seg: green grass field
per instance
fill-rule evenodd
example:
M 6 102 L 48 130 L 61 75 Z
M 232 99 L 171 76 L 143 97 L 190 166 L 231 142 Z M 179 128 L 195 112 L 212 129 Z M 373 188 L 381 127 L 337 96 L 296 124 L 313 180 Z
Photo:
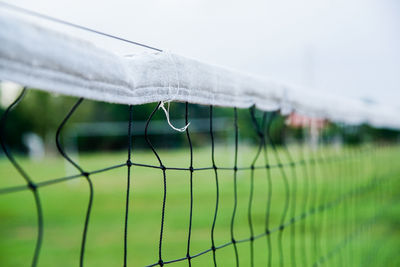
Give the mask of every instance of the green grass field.
M 272 152 L 268 153 L 271 179 L 271 187 L 268 183 L 268 177 L 266 168 L 254 169 L 254 191 L 251 216 L 255 235 L 264 233 L 269 188 L 271 188 L 269 229 L 273 231 L 269 236 L 262 236 L 254 241 L 254 252 L 255 266 L 266 266 L 270 257 L 273 266 L 279 266 L 281 254 L 286 266 L 312 266 L 320 257 L 332 254 L 323 264 L 327 266 L 400 266 L 400 210 L 398 201 L 400 189 L 400 147 L 379 148 L 374 155 L 367 148 L 345 148 L 339 152 L 331 148 L 325 148 L 315 152 L 306 152 L 306 158 L 324 158 L 316 163 L 306 160 L 307 164 L 296 164 L 294 168 L 287 164 L 283 167 L 289 186 L 289 199 L 286 195 L 285 180 Z M 88 185 L 84 178 L 78 178 L 38 188 L 44 215 L 44 236 L 38 266 L 77 266 L 88 199 Z M 123 261 L 123 240 L 127 166 L 90 175 L 94 185 L 94 199 L 88 232 L 85 259 L 85 266 L 121 266 Z M 163 190 L 162 170 L 158 169 L 132 166 L 128 246 L 128 266 L 143 266 L 158 262 L 158 248 Z M 37 217 L 32 192 L 24 190 L 0 195 L 0 266 L 29 266 L 32 259 L 37 233 Z M 190 201 L 189 188 L 189 171 L 166 170 L 167 186 L 164 241 L 162 253 L 164 262 L 186 256 Z M 194 195 L 192 240 L 189 254 L 194 255 L 211 247 L 210 235 L 216 200 L 215 173 L 211 170 L 194 171 L 193 180 Z M 230 223 L 233 210 L 234 182 L 233 171 L 220 169 L 218 173 L 220 193 L 220 200 L 215 232 L 216 246 L 231 242 Z M 54 156 L 35 162 L 23 157 L 16 158 L 35 182 L 43 181 L 77 173 L 61 156 Z M 235 240 L 250 238 L 250 233 L 247 214 L 248 210 L 250 186 L 250 170 L 239 170 L 237 174 L 237 187 L 238 201 L 234 227 Z M 126 162 L 127 156 L 125 152 L 83 154 L 79 155 L 79 163 L 86 172 Z M 0 161 L 0 188 L 24 185 L 24 181 L 13 168 L 6 158 L 2 157 Z M 189 149 L 175 150 L 161 150 L 160 155 L 165 166 L 176 167 L 189 167 Z M 216 251 L 217 266 L 236 266 L 233 246 L 229 245 Z M 233 151 L 222 147 L 216 147 L 217 167 L 233 167 Z M 194 149 L 194 168 L 211 166 L 210 149 Z M 239 147 L 238 166 L 250 166 L 254 156 L 255 148 Z M 237 243 L 240 266 L 250 266 L 250 242 Z M 150 151 L 133 151 L 133 162 L 158 165 L 155 157 Z M 212 252 L 192 259 L 192 266 L 213 266 Z M 280 232 L 275 230 L 281 222 L 286 202 L 289 206 L 284 221 L 289 224 Z M 310 208 L 330 202 L 329 208 L 309 214 Z M 290 147 L 291 154 L 296 162 L 300 161 L 300 148 Z M 280 148 L 278 153 L 283 163 L 289 162 Z M 262 154 L 255 166 L 266 166 Z M 294 217 L 298 218 L 304 212 L 309 215 L 292 223 L 290 219 Z M 187 266 L 189 261 L 185 260 L 170 266 Z M 282 234 L 282 254 L 279 252 L 279 234 Z M 268 241 L 272 243 L 268 253 Z

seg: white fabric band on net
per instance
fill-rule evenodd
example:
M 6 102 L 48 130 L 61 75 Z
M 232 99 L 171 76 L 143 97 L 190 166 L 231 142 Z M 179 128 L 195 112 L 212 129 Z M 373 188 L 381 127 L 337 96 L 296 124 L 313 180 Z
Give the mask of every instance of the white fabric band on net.
M 254 105 L 259 109 L 266 111 L 279 110 L 286 112 L 295 111 L 304 115 L 322 117 L 336 121 L 354 124 L 367 123 L 377 127 L 400 128 L 400 121 L 396 109 L 381 105 L 365 103 L 361 101 L 338 96 L 319 93 L 308 89 L 275 82 L 255 76 L 200 62 L 171 53 L 163 52 L 146 53 L 130 56 L 121 56 L 97 47 L 93 44 L 41 26 L 23 18 L 4 13 L 0 9 L 0 80 L 12 81 L 27 86 L 51 92 L 120 104 L 139 104 L 162 101 L 185 101 L 198 104 L 244 108 Z

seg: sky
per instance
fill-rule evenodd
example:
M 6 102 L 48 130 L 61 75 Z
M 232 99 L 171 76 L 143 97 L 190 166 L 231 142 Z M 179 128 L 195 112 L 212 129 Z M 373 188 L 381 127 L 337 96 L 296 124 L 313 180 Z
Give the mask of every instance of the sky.
M 203 61 L 262 76 L 286 83 L 306 86 L 325 92 L 370 100 L 400 107 L 400 31 L 400 0 L 309 0 L 299 1 L 279 0 L 247 1 L 225 0 L 174 0 L 114 1 L 41 0 L 35 1 L 23 0 L 3 1 L 45 14 L 159 48 Z M 120 54 L 132 54 L 143 50 L 133 46 L 85 32 L 63 28 L 62 31 L 73 31 L 77 35 Z

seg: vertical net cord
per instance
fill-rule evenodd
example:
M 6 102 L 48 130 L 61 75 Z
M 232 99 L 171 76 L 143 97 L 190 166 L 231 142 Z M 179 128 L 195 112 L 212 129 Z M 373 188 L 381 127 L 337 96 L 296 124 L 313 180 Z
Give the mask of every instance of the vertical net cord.
M 343 184 L 342 186 L 343 180 L 342 182 L 342 177 L 340 169 L 334 174 L 339 178 L 335 184 L 335 192 L 337 192 L 340 194 L 342 193 L 343 189 Z M 335 236 L 334 240 L 336 244 L 339 239 L 340 239 L 340 231 L 341 223 L 340 221 L 337 225 L 336 223 L 335 231 L 334 232 Z M 342 254 L 339 254 L 335 261 L 336 266 L 342 266 L 344 265 L 343 261 Z M 339 217 L 341 214 L 340 206 L 336 208 L 335 207 L 334 213 L 335 211 L 334 215 L 335 217 Z M 340 153 L 339 151 L 335 152 L 339 155 Z
M 291 236 L 290 243 L 291 241 L 290 248 L 291 266 L 295 267 L 296 265 L 296 261 L 295 240 L 295 231 L 296 227 L 295 223 L 296 211 L 296 204 L 297 198 L 296 200 L 297 192 L 297 184 L 296 165 L 292 157 L 288 147 L 284 141 L 282 145 L 283 151 L 289 163 L 291 171 L 292 177 L 291 182 L 292 180 L 291 200 L 292 200 L 290 204 L 291 206 L 290 214 L 292 227 L 291 225 Z M 283 129 L 284 132 L 286 128 L 286 124 L 285 123 Z
M 265 143 L 263 145 L 265 165 L 267 182 L 267 190 L 268 190 L 266 206 L 265 227 L 265 231 L 267 243 L 268 256 L 267 261 L 267 266 L 270 267 L 272 266 L 272 247 L 270 225 L 270 216 L 272 197 L 272 180 L 268 154 L 267 147 L 267 142 L 270 142 L 268 133 L 272 122 L 272 113 L 263 112 L 266 119 L 266 126 L 263 130 Z
M 89 223 L 93 200 L 94 191 L 93 190 L 93 185 L 88 172 L 86 172 L 75 162 L 67 155 L 60 143 L 60 136 L 62 128 L 63 128 L 72 115 L 83 101 L 85 99 L 80 98 L 74 105 L 68 113 L 62 122 L 59 126 L 56 133 L 56 145 L 58 150 L 61 155 L 77 169 L 81 172 L 82 175 L 86 180 L 89 186 L 89 201 L 87 206 L 85 219 L 83 232 L 82 237 L 80 255 L 80 260 L 79 265 L 82 267 L 84 262 L 85 248 Z
M 309 183 L 309 179 L 308 170 L 305 157 L 305 147 L 304 140 L 299 150 L 300 158 L 302 168 L 303 180 L 303 197 L 302 204 L 303 208 L 302 212 L 302 216 L 306 216 L 306 214 L 308 210 L 308 205 Z M 300 247 L 301 248 L 302 260 L 302 266 L 308 266 L 307 249 L 306 250 L 307 246 L 308 243 L 306 238 L 307 224 L 307 220 L 302 220 L 301 227 L 301 232 L 303 236 L 302 241 L 303 241 Z
M 354 162 L 355 163 L 350 166 L 351 168 L 351 173 L 350 171 L 351 177 L 351 184 L 352 190 L 356 189 L 357 187 L 357 180 L 359 171 L 357 167 L 357 162 L 358 161 L 354 160 L 358 158 L 354 157 L 355 148 L 353 146 L 351 150 L 349 150 L 349 155 L 352 162 Z M 355 209 L 356 209 L 356 200 L 358 200 L 354 197 L 353 196 L 350 200 L 351 217 L 350 221 L 351 227 L 351 233 L 355 233 L 358 229 L 354 229 L 357 228 L 356 220 L 357 220 Z M 356 257 L 351 257 L 351 264 L 353 267 L 355 263 L 354 261 Z
M 349 230 L 349 222 L 348 224 L 349 218 L 349 211 L 347 203 L 347 201 L 345 202 L 343 202 L 343 209 L 344 217 L 343 221 L 344 225 L 344 235 L 345 237 L 349 235 L 350 231 Z M 344 255 L 344 261 L 347 265 L 348 264 L 350 257 L 349 251 L 347 250 L 345 250 Z M 345 174 L 349 174 L 349 167 L 350 167 L 348 163 L 346 164 L 345 162 Z M 350 177 L 346 175 L 344 175 L 343 180 L 344 184 L 343 182 L 344 185 Z M 344 154 L 347 158 L 347 152 L 348 148 L 345 147 L 344 150 Z M 349 188 L 349 184 L 345 185 L 346 190 L 350 189 Z
M 254 231 L 252 219 L 252 209 L 254 190 L 254 178 L 255 164 L 259 157 L 262 150 L 264 146 L 265 140 L 264 132 L 260 129 L 263 129 L 265 125 L 266 116 L 264 112 L 261 127 L 258 124 L 255 115 L 255 107 L 253 106 L 250 110 L 251 121 L 252 121 L 257 134 L 259 139 L 259 143 L 256 154 L 251 163 L 250 188 L 248 204 L 248 210 L 247 214 L 250 233 L 250 266 L 254 266 Z
M 133 106 L 129 104 L 129 112 L 128 133 L 128 149 L 127 170 L 127 178 L 126 199 L 125 211 L 124 232 L 124 247 L 123 266 L 126 267 L 127 265 L 127 253 L 128 247 L 127 249 L 128 237 L 128 218 L 129 210 L 130 188 L 131 169 L 132 165 L 131 159 L 132 143 L 132 126 Z
M 324 152 L 325 161 L 328 167 L 327 168 L 328 174 L 333 175 L 330 177 L 336 177 L 334 164 L 333 166 L 329 160 L 329 159 L 332 155 L 332 149 L 334 148 L 333 144 L 334 144 L 332 137 L 331 139 L 326 133 L 325 136 L 325 143 L 327 144 L 327 148 L 329 148 L 329 150 L 326 149 L 327 152 Z M 332 223 L 332 221 L 331 217 L 335 218 L 336 213 L 336 209 L 332 209 L 332 213 L 329 217 L 327 213 L 326 215 L 326 219 L 325 219 L 327 224 L 328 234 L 330 231 L 330 236 L 327 237 L 326 244 L 326 250 L 330 250 L 335 239 L 335 231 L 336 231 L 335 227 Z M 334 198 L 334 192 L 337 192 L 337 183 L 336 181 L 333 185 L 330 178 L 329 180 L 329 184 L 332 188 L 333 190 L 329 193 L 329 197 L 328 199 L 330 200 Z M 337 258 L 336 256 L 335 261 Z
M 359 147 L 356 147 L 358 148 L 354 151 L 355 153 L 355 158 L 359 159 L 358 160 L 358 165 L 356 171 L 356 181 L 357 187 L 362 186 L 361 181 L 362 181 L 362 177 L 366 174 L 361 171 L 363 171 L 362 166 L 360 159 L 361 159 L 361 154 L 359 154 Z M 356 212 L 357 208 L 358 207 L 359 207 L 363 205 L 363 204 L 359 198 L 356 198 L 355 201 L 354 208 Z M 356 218 L 355 223 L 357 226 L 357 223 L 360 218 Z M 366 237 L 369 237 L 369 231 L 366 233 Z
M 237 205 L 237 172 L 238 146 L 238 120 L 237 109 L 235 106 L 234 111 L 234 131 L 235 135 L 234 156 L 234 170 L 233 174 L 234 198 L 234 203 L 232 215 L 231 219 L 230 228 L 231 241 L 233 245 L 235 257 L 236 266 L 238 267 L 239 265 L 239 259 L 238 250 L 236 242 L 234 235 L 234 224 L 236 215 Z
M 324 134 L 322 130 L 320 130 L 320 143 L 316 152 L 318 158 L 317 165 L 316 165 L 320 171 L 320 180 L 319 184 L 322 189 L 320 193 L 319 202 L 323 205 L 328 202 L 327 199 L 329 199 L 328 193 L 326 189 L 330 179 L 330 175 L 332 171 L 326 159 L 327 143 L 325 139 Z M 327 220 L 327 210 L 323 209 L 320 213 L 319 211 L 320 223 L 319 232 L 321 237 L 319 247 L 320 255 L 326 253 L 323 251 L 328 251 L 328 239 L 327 234 L 328 230 L 327 225 L 328 227 Z
M 64 126 L 70 118 L 75 111 L 83 101 L 85 99 L 81 98 L 80 98 L 73 106 L 61 123 L 57 129 L 56 136 L 56 145 L 59 152 L 62 156 L 65 159 L 71 164 L 81 173 L 85 176 L 85 171 L 76 163 L 68 156 L 61 145 L 60 141 L 60 137 L 61 131 Z
M 280 168 L 278 168 L 281 174 L 284 185 L 285 191 L 285 198 L 284 205 L 282 213 L 280 220 L 280 227 L 278 235 L 278 246 L 279 256 L 280 266 L 283 267 L 284 265 L 284 257 L 282 240 L 283 236 L 283 232 L 285 227 L 284 225 L 286 217 L 288 212 L 290 197 L 289 185 L 286 173 L 283 167 L 283 165 L 278 154 L 277 148 L 276 147 L 272 138 L 271 139 L 270 131 L 267 132 L 267 133 L 270 144 L 274 153 L 272 154 L 274 155 L 276 160 L 279 167 Z M 277 114 L 275 111 L 271 119 L 275 118 Z
M 42 207 L 37 186 L 33 181 L 16 161 L 11 153 L 7 148 L 6 143 L 4 132 L 8 115 L 13 108 L 22 100 L 25 95 L 27 90 L 25 86 L 22 91 L 15 101 L 11 103 L 9 107 L 5 111 L 2 116 L 0 120 L 0 143 L 3 150 L 7 158 L 22 177 L 27 184 L 34 197 L 37 215 L 37 223 L 38 227 L 36 241 L 33 258 L 32 259 L 31 266 L 35 267 L 37 265 L 41 248 L 43 237 L 43 214 Z
M 356 185 L 356 180 L 354 179 L 358 176 L 354 173 L 357 171 L 356 161 L 354 161 L 353 155 L 354 147 L 350 147 L 352 148 L 349 151 L 349 158 L 353 164 L 350 164 L 349 167 L 350 172 L 349 173 L 351 178 L 350 179 L 350 187 L 352 191 L 356 188 L 355 183 Z M 349 221 L 350 225 L 350 233 L 352 233 L 356 230 L 353 229 L 355 225 L 354 224 L 355 215 L 356 215 L 354 211 L 354 204 L 355 197 L 352 197 L 349 199 L 350 215 Z M 351 257 L 350 260 L 350 264 L 353 264 L 352 260 L 353 261 L 355 257 Z M 348 249 L 350 254 L 351 253 L 349 249 Z
M 316 212 L 317 204 L 317 189 L 315 169 L 315 160 L 311 152 L 307 152 L 309 160 L 307 161 L 307 165 L 309 177 L 310 193 L 309 192 L 310 198 L 309 196 L 310 202 L 310 210 L 313 214 L 314 213 Z M 312 239 L 312 250 L 310 253 L 311 256 L 310 259 L 311 262 L 314 262 L 317 254 L 317 240 L 316 225 L 315 216 L 311 216 L 309 225 L 309 229 L 311 233 Z M 311 124 L 308 125 L 309 134 L 311 134 Z
M 322 162 L 325 167 L 325 171 L 326 175 L 324 188 L 332 188 L 335 190 L 328 190 L 325 197 L 325 203 L 327 198 L 330 202 L 334 198 L 334 194 L 332 191 L 336 192 L 335 187 L 337 183 L 332 184 L 332 179 L 335 175 L 335 166 L 328 160 L 332 155 L 333 141 L 326 131 L 323 131 L 322 134 L 323 148 L 321 151 L 320 155 L 322 159 Z M 327 211 L 324 211 L 324 224 L 326 225 L 327 233 L 325 240 L 325 249 L 327 252 L 330 248 L 333 242 L 331 241 L 335 239 L 334 227 L 332 224 L 332 220 L 330 216 L 334 217 L 335 209 L 333 209 L 331 215 L 328 214 Z M 328 186 L 325 185 L 328 181 Z
M 323 149 L 323 145 L 320 139 L 320 133 L 317 129 L 318 135 L 317 145 L 313 153 L 313 158 L 317 159 L 319 160 L 315 160 L 313 165 L 314 167 L 315 178 L 316 186 L 320 188 L 316 196 L 317 208 L 323 206 L 325 202 L 325 195 L 324 188 L 323 184 L 326 180 L 325 174 L 323 170 L 326 169 L 321 167 L 322 166 L 326 167 L 323 160 L 321 150 Z M 317 223 L 318 227 L 314 228 L 317 236 L 316 253 L 317 260 L 322 253 L 322 241 L 324 225 L 324 220 L 325 208 L 321 211 L 315 210 L 317 216 L 314 216 Z
M 375 166 L 375 162 L 377 162 L 376 155 L 376 151 L 377 150 L 373 149 L 372 150 L 370 153 L 370 163 L 372 167 L 373 165 L 372 172 L 370 182 L 377 181 L 377 177 L 378 177 L 377 173 L 377 169 Z M 373 249 L 372 253 L 368 254 L 374 259 L 371 261 L 368 260 L 367 262 L 369 263 L 374 262 L 372 263 L 376 265 L 376 261 L 378 253 L 378 249 L 373 248 L 372 251 Z M 372 196 L 373 200 L 373 210 L 376 215 L 377 211 L 377 192 L 375 191 Z M 382 242 L 376 242 L 375 247 L 379 247 L 380 250 L 381 246 Z
M 338 173 L 340 191 L 341 193 L 345 191 L 346 189 L 345 185 L 346 179 L 345 175 L 346 173 L 346 169 L 344 165 L 344 163 L 342 163 L 341 167 L 339 170 L 339 175 Z M 342 202 L 338 209 L 337 213 L 342 219 L 341 224 L 340 222 L 340 227 L 342 230 L 342 234 L 345 233 L 345 220 L 344 222 L 345 215 L 345 211 L 346 205 Z M 342 265 L 346 264 L 346 257 L 342 252 L 338 260 Z M 338 155 L 344 155 L 344 151 L 345 147 L 343 147 L 339 153 L 338 151 Z M 339 235 L 336 242 L 340 242 L 338 241 L 342 239 L 342 237 L 339 233 Z
M 314 168 L 316 173 L 319 169 L 319 173 L 318 178 L 321 189 L 319 193 L 319 197 L 317 194 L 318 207 L 321 207 L 325 205 L 327 196 L 326 195 L 325 188 L 327 178 L 326 174 L 327 165 L 325 161 L 325 156 L 323 151 L 324 149 L 323 138 L 319 138 L 322 140 L 317 140 L 317 146 L 314 152 L 314 158 L 316 158 L 319 160 L 314 161 Z M 318 245 L 317 243 L 318 252 L 316 255 L 317 259 L 323 254 L 322 241 L 323 237 L 327 239 L 323 234 L 324 233 L 324 229 L 326 209 L 321 210 L 316 212 L 318 223 L 318 227 L 315 231 L 320 238 L 318 238 Z M 320 136 L 320 134 L 317 135 Z
M 186 256 L 188 260 L 188 265 L 191 266 L 190 246 L 191 240 L 192 225 L 193 209 L 193 149 L 191 140 L 189 132 L 189 127 L 186 127 L 186 134 L 189 146 L 190 154 L 190 168 L 189 166 L 190 174 L 190 208 L 189 225 L 188 234 L 187 245 L 187 249 Z M 186 102 L 185 107 L 185 125 L 188 125 L 188 102 Z
M 153 153 L 156 157 L 160 165 L 161 171 L 162 169 L 163 181 L 163 201 L 162 206 L 161 221 L 160 232 L 159 245 L 158 254 L 159 258 L 158 265 L 163 266 L 164 264 L 162 257 L 162 246 L 163 242 L 164 226 L 165 215 L 166 199 L 167 189 L 166 172 L 166 168 L 163 164 L 160 157 L 159 156 L 149 138 L 148 133 L 148 128 L 151 120 L 159 108 L 161 104 L 161 102 L 159 102 L 156 106 L 155 108 L 150 115 L 146 123 L 145 128 L 145 139 L 148 145 L 151 149 Z
M 343 221 L 344 225 L 344 237 L 348 237 L 351 233 L 350 224 L 350 219 L 352 211 L 350 205 L 349 201 L 351 200 L 347 199 L 343 203 L 343 207 L 344 217 Z M 343 167 L 345 174 L 343 177 L 343 184 L 345 184 L 345 187 L 347 191 L 349 191 L 353 190 L 353 177 L 351 176 L 352 170 L 351 162 L 350 160 L 344 163 L 345 166 Z M 350 250 L 346 249 L 343 254 L 344 256 L 344 262 L 348 265 L 352 257 Z M 344 157 L 349 158 L 350 147 L 344 147 L 343 151 Z M 345 128 L 345 125 L 341 126 Z
M 363 186 L 363 177 L 366 176 L 367 172 L 366 173 L 365 169 L 362 169 L 362 163 L 360 160 L 362 156 L 361 146 L 356 151 L 356 158 L 360 159 L 359 160 L 358 170 L 363 170 L 357 172 L 357 187 L 362 186 Z M 364 205 L 360 199 L 357 199 L 357 202 L 355 208 L 357 211 L 357 207 Z M 370 243 L 370 239 L 369 241 L 371 229 L 369 228 L 366 234 L 367 236 L 367 242 Z M 390 170 L 391 173 L 394 170 Z M 357 224 L 357 221 L 356 222 Z
M 340 165 L 339 164 L 339 168 L 335 168 L 334 165 L 332 165 L 332 169 L 336 169 L 335 174 L 336 178 L 337 176 L 337 180 L 334 184 L 334 192 L 338 192 L 335 194 L 339 195 L 342 193 L 343 189 L 343 182 L 342 169 Z M 340 220 L 339 223 L 336 223 L 333 228 L 333 243 L 337 243 L 340 238 L 340 227 L 342 226 Z M 334 266 L 344 266 L 344 264 L 342 254 L 339 254 L 335 259 Z M 341 204 L 334 209 L 334 212 L 333 217 L 338 219 L 341 215 Z M 332 151 L 332 155 L 333 154 L 338 157 L 340 156 L 343 148 L 341 147 Z M 333 162 L 330 164 L 333 164 L 335 164 Z
M 212 164 L 214 172 L 216 191 L 216 196 L 215 207 L 212 225 L 211 230 L 211 237 L 213 261 L 215 267 L 217 266 L 216 255 L 216 249 L 214 235 L 216 222 L 217 218 L 219 202 L 219 189 L 218 174 L 217 167 L 215 163 L 215 143 L 213 129 L 213 106 L 210 105 L 209 113 L 210 127 L 209 127 L 211 142 L 211 156 Z
M 350 165 L 351 184 L 351 188 L 353 192 L 357 187 L 357 179 L 358 173 L 357 162 L 354 157 L 354 152 L 355 148 L 351 147 L 349 151 L 349 156 L 350 160 L 355 163 Z M 350 219 L 351 233 L 353 233 L 358 229 L 353 229 L 356 228 L 355 222 L 357 219 L 355 210 L 356 198 L 352 196 L 349 200 L 350 210 L 351 210 L 350 215 Z M 353 266 L 355 257 L 351 257 L 351 263 Z

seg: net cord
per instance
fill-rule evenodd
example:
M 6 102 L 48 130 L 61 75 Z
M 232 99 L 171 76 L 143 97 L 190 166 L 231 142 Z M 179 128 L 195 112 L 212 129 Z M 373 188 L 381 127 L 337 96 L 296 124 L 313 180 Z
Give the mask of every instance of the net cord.
M 81 172 L 82 177 L 87 181 L 89 189 L 89 199 L 86 211 L 84 226 L 82 237 L 80 253 L 79 266 L 82 267 L 84 266 L 84 260 L 86 244 L 88 230 L 90 217 L 92 209 L 94 193 L 93 184 L 90 177 L 90 173 L 85 171 L 74 161 L 67 154 L 62 146 L 60 142 L 60 135 L 63 128 L 68 121 L 76 110 L 80 106 L 84 99 L 80 97 L 77 102 L 73 106 L 61 123 L 58 128 L 56 134 L 56 144 L 57 148 L 60 153 L 64 158 L 66 160 L 77 169 Z
M 117 40 L 128 43 L 138 46 L 153 50 L 155 51 L 162 52 L 162 50 L 145 44 L 134 41 L 114 35 L 110 34 L 77 24 L 73 23 L 60 19 L 47 15 L 37 12 L 24 8 L 11 4 L 0 1 L 0 5 L 5 8 L 29 15 L 35 17 L 43 19 L 54 22 L 56 23 L 65 25 L 82 30 L 100 35 Z
M 43 239 L 43 215 L 42 206 L 37 186 L 15 159 L 12 154 L 8 149 L 6 145 L 5 134 L 5 128 L 7 119 L 10 112 L 13 109 L 19 104 L 27 93 L 27 89 L 24 88 L 14 102 L 10 104 L 3 114 L 0 121 L 0 143 L 3 150 L 6 156 L 13 166 L 15 168 L 25 181 L 27 185 L 26 188 L 30 190 L 33 194 L 36 208 L 37 216 L 37 234 L 36 243 L 32 260 L 31 265 L 33 267 L 37 266 L 38 261 Z
M 215 208 L 214 213 L 211 230 L 211 248 L 213 259 L 213 261 L 214 267 L 217 267 L 216 253 L 215 236 L 214 238 L 215 233 L 215 229 L 218 211 L 219 201 L 219 189 L 218 174 L 217 167 L 215 161 L 215 145 L 214 141 L 213 124 L 213 107 L 214 106 L 210 105 L 209 110 L 209 116 L 210 120 L 209 131 L 211 142 L 211 158 L 213 170 L 214 172 L 216 193 L 215 202 Z
M 123 266 L 125 267 L 127 266 L 128 244 L 128 222 L 129 208 L 130 194 L 131 174 L 132 160 L 131 162 L 132 150 L 132 129 L 133 111 L 133 107 L 131 104 L 129 107 L 128 135 L 128 156 L 126 164 L 127 166 L 127 183 L 125 211 L 124 232 L 124 247 Z

